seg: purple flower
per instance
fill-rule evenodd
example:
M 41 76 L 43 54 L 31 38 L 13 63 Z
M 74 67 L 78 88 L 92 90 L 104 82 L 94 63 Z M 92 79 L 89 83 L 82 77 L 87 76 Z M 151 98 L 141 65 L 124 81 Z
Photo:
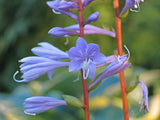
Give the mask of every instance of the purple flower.
M 69 58 L 68 54 L 62 51 L 57 48 L 46 42 L 43 42 L 38 44 L 42 46 L 40 47 L 36 47 L 32 49 L 32 52 L 39 56 L 34 56 L 26 57 L 20 60 L 19 62 L 24 63 L 20 65 L 20 71 L 24 74 L 21 76 L 23 80 L 17 80 L 16 81 L 15 76 L 18 72 L 15 73 L 14 77 L 15 81 L 20 82 L 28 82 L 37 78 L 46 73 L 48 73 L 48 76 L 50 80 L 52 77 L 53 72 L 55 68 L 63 67 L 68 66 L 69 66 L 69 62 L 65 62 L 57 61 L 64 59 Z
M 126 0 L 125 5 L 120 14 L 120 16 L 129 9 L 131 9 L 131 11 L 139 12 L 136 10 L 132 10 L 132 8 L 139 8 L 139 4 L 140 2 L 144 2 L 144 0 Z
M 96 22 L 99 18 L 99 12 L 96 12 L 92 14 L 85 20 L 84 24 L 87 24 L 91 22 Z
M 35 115 L 39 113 L 41 113 L 56 107 L 59 106 L 63 105 L 67 105 L 67 103 L 63 100 L 56 99 L 51 97 L 35 96 L 36 97 L 31 97 L 26 99 L 24 103 L 24 113 L 31 115 Z
M 90 85 L 88 89 L 89 89 L 89 91 L 102 81 L 104 79 L 108 77 L 116 74 L 122 71 L 130 65 L 130 63 L 128 63 L 127 55 L 122 55 L 124 56 L 119 57 L 112 62 L 104 71 L 94 82 Z
M 63 28 L 57 27 L 52 28 L 48 33 L 53 37 L 59 37 L 66 36 L 64 37 L 72 35 L 76 35 L 80 33 L 79 30 L 79 24 L 74 25 Z M 87 24 L 87 25 L 84 26 L 84 34 L 100 34 L 107 35 L 113 37 L 115 37 L 115 32 L 109 31 L 95 26 Z
M 76 15 L 68 11 L 75 8 L 78 8 L 77 2 L 69 2 L 65 0 L 55 0 L 53 1 L 48 1 L 47 4 L 53 11 L 53 12 L 57 14 L 62 14 L 60 13 L 64 14 L 68 15 L 68 16 L 77 21 L 78 21 L 78 19 L 77 15 Z
M 141 102 L 141 106 L 139 110 L 141 112 L 142 109 L 144 109 L 144 114 L 146 110 L 148 112 L 149 112 L 148 101 L 148 89 L 146 85 L 141 81 L 136 81 L 132 83 L 133 84 L 131 85 L 140 83 L 142 88 L 142 95 L 143 97 Z
M 72 47 L 69 51 L 69 56 L 71 60 L 70 64 L 69 65 L 69 69 L 70 73 L 72 71 L 76 71 L 82 69 L 83 71 L 83 75 L 85 80 L 89 75 L 89 78 L 93 80 L 95 78 L 96 68 L 96 64 L 105 63 L 103 62 L 107 61 L 107 57 L 103 55 L 103 54 L 99 52 L 99 46 L 95 44 L 92 43 L 88 44 L 87 43 L 83 38 L 79 37 L 77 40 L 76 45 L 76 47 Z

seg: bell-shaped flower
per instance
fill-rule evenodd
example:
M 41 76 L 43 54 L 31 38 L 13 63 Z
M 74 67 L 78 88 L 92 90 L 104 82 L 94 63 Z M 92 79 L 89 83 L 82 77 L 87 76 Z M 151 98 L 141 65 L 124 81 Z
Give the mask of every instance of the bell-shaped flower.
M 143 95 L 141 102 L 141 106 L 139 110 L 141 112 L 142 109 L 144 109 L 144 114 L 146 110 L 148 112 L 149 112 L 148 101 L 148 89 L 146 85 L 141 81 L 136 81 L 130 84 L 134 85 L 132 84 L 136 84 L 140 83 L 142 88 L 142 97 Z
M 63 67 L 68 66 L 69 66 L 69 62 L 62 62 L 58 61 L 43 57 L 35 56 L 29 56 L 31 57 L 26 57 L 20 60 L 19 62 L 20 62 L 24 63 L 20 65 L 20 71 L 24 74 L 21 76 L 23 80 L 16 80 L 14 75 L 14 78 L 17 83 L 18 82 L 28 82 L 33 80 L 43 75 L 43 74 L 48 73 L 48 76 L 50 80 L 52 77 L 53 72 L 55 68 Z
M 64 100 L 60 100 L 55 98 L 50 97 L 38 96 L 34 96 L 36 97 L 31 97 L 26 99 L 24 102 L 24 113 L 31 115 L 35 115 L 46 111 L 54 108 L 58 106 L 67 105 L 67 104 Z
M 129 64 L 131 63 L 128 63 L 127 55 L 124 55 L 120 57 L 118 55 L 117 59 L 116 59 L 110 64 L 108 66 L 104 71 L 94 82 L 90 84 L 88 90 L 89 88 L 89 92 L 91 90 L 97 85 L 104 79 L 108 77 L 116 74 L 121 72 L 126 68 L 131 65 Z
M 71 60 L 70 64 L 69 65 L 69 70 L 70 72 L 75 71 L 82 69 L 83 71 L 83 75 L 84 79 L 87 79 L 88 75 L 91 80 L 93 80 L 95 78 L 96 70 L 96 64 L 105 63 L 103 62 L 107 61 L 107 57 L 101 53 L 99 51 L 99 46 L 95 44 L 92 43 L 88 44 L 87 43 L 83 38 L 79 37 L 77 40 L 76 45 L 76 47 L 72 47 L 69 51 L 69 56 Z
M 79 28 L 79 24 L 77 24 L 63 28 L 57 27 L 52 28 L 48 33 L 53 37 L 60 37 L 64 36 L 65 37 L 73 35 L 76 35 L 80 33 Z M 115 32 L 106 30 L 92 25 L 88 24 L 84 26 L 84 34 L 88 35 L 93 34 L 98 34 L 107 35 L 113 37 L 117 36 L 115 34 Z
M 85 20 L 84 24 L 87 24 L 91 22 L 96 22 L 99 18 L 99 12 L 96 12 L 92 14 Z
M 34 56 L 26 57 L 18 61 L 22 63 L 24 63 L 20 65 L 20 71 L 24 74 L 21 76 L 22 80 L 17 80 L 15 77 L 15 76 L 18 72 L 15 73 L 14 76 L 13 75 L 15 81 L 20 82 L 28 82 L 37 78 L 46 73 L 48 73 L 48 76 L 50 80 L 52 77 L 53 72 L 55 68 L 63 67 L 68 66 L 69 66 L 69 62 L 65 62 L 59 61 L 57 60 L 67 59 L 69 58 L 68 53 L 66 53 L 62 51 L 50 44 L 46 42 L 43 42 L 39 43 L 40 47 L 34 47 L 32 50 L 32 52 L 39 56 Z
M 75 8 L 78 8 L 77 2 L 71 2 L 64 0 L 55 0 L 53 1 L 48 1 L 47 4 L 53 11 L 53 12 L 57 14 L 62 14 L 60 13 L 64 14 L 68 15 L 68 16 L 77 21 L 78 21 L 78 16 L 68 11 Z
M 144 0 L 126 0 L 125 3 L 125 5 L 120 14 L 120 16 L 129 9 L 132 11 L 136 12 L 140 11 L 138 10 L 132 10 L 132 8 L 136 8 L 137 9 L 138 8 L 139 9 L 139 4 L 140 2 L 144 2 Z

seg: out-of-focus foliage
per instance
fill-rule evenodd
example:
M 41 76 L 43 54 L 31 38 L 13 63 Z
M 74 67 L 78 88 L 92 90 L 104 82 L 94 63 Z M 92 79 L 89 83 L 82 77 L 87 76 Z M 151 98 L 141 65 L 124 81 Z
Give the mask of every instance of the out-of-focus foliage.
M 67 68 L 56 70 L 53 75 L 53 79 L 49 80 L 45 75 L 34 81 L 27 83 L 17 83 L 13 81 L 12 77 L 15 71 L 17 71 L 19 65 L 18 60 L 26 56 L 33 55 L 30 50 L 32 47 L 36 46 L 38 42 L 45 41 L 50 42 L 59 48 L 65 51 L 68 51 L 70 47 L 75 45 L 77 37 L 70 37 L 67 45 L 65 46 L 66 38 L 52 38 L 47 33 L 50 28 L 57 26 L 64 27 L 77 23 L 65 15 L 55 15 L 47 5 L 45 0 L 0 0 L 0 120 L 47 120 L 52 119 L 65 120 L 82 120 L 84 117 L 83 110 L 77 108 L 65 106 L 66 107 L 59 107 L 53 110 L 34 116 L 25 115 L 23 112 L 23 100 L 28 97 L 39 95 L 52 96 L 58 98 L 63 99 L 61 95 L 65 94 L 72 95 L 81 99 L 82 101 L 82 96 L 81 77 L 78 81 L 78 72 L 69 73 Z M 132 70 L 130 67 L 126 72 L 126 84 L 129 84 L 130 82 L 135 76 L 140 75 L 140 79 L 149 86 L 149 105 L 150 111 L 148 114 L 144 115 L 138 112 L 140 106 L 139 102 L 141 99 L 141 89 L 138 85 L 128 96 L 131 119 L 143 120 L 150 119 L 156 120 L 160 119 L 160 110 L 158 106 L 159 102 L 160 84 L 159 86 L 160 76 L 160 66 L 159 62 L 160 58 L 159 46 L 160 42 L 159 38 L 160 14 L 159 16 L 160 4 L 159 0 L 149 0 L 140 5 L 141 11 L 138 13 L 129 12 L 129 14 L 126 18 L 122 19 L 123 39 L 123 43 L 127 45 L 131 53 L 131 57 L 130 60 L 132 64 Z M 90 97 L 91 118 L 94 120 L 104 120 L 102 119 L 116 120 L 123 119 L 123 115 L 121 103 L 121 98 L 119 80 L 117 77 L 110 77 L 100 84 L 96 89 L 91 92 Z M 114 15 L 112 0 L 96 0 L 84 10 L 85 18 L 90 14 L 96 11 L 99 11 L 100 17 L 98 21 L 92 24 L 112 30 L 115 26 Z M 88 35 L 84 37 L 88 43 L 93 42 L 99 45 L 102 53 L 109 55 L 116 53 L 116 39 L 102 35 Z M 121 1 L 123 6 L 125 1 Z M 133 66 L 140 66 L 143 68 L 137 67 Z M 21 78 L 18 74 L 17 78 Z M 127 51 L 123 50 L 127 53 Z M 97 73 L 99 73 L 100 69 Z

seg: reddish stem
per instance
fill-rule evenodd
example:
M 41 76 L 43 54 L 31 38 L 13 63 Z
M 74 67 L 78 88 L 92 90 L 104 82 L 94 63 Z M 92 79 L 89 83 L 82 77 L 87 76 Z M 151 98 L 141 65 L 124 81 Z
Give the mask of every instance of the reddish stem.
M 122 46 L 122 41 L 121 26 L 121 18 L 119 16 L 119 0 L 113 0 L 113 2 L 115 13 L 116 30 L 117 45 L 118 49 L 118 53 L 121 57 L 123 53 Z M 128 106 L 127 95 L 125 83 L 124 72 L 122 72 L 124 71 L 120 72 L 120 78 L 121 88 L 122 96 L 123 104 L 124 120 L 129 120 Z
M 84 104 L 85 119 L 86 120 L 90 120 L 89 105 L 89 94 L 87 86 L 87 82 L 84 78 L 83 74 L 83 70 L 81 69 L 82 80 L 83 90 Z M 83 38 L 84 38 L 84 31 L 83 16 L 83 8 L 81 0 L 78 0 L 79 8 L 79 24 L 80 32 L 79 36 Z

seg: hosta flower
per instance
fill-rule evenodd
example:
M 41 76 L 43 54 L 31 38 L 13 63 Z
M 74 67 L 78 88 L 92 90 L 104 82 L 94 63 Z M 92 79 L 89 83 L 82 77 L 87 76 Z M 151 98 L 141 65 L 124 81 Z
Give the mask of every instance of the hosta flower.
M 69 66 L 69 62 L 65 62 L 59 61 L 57 60 L 61 60 L 64 59 L 69 58 L 68 53 L 66 53 L 62 51 L 57 48 L 46 42 L 41 42 L 43 43 L 39 43 L 40 47 L 36 47 L 32 49 L 32 52 L 39 56 L 34 56 L 26 57 L 20 60 L 19 62 L 24 63 L 20 65 L 20 71 L 24 74 L 21 76 L 22 80 L 16 80 L 15 77 L 15 76 L 17 73 L 14 75 L 14 78 L 17 82 L 27 82 L 35 79 L 46 73 L 48 73 L 48 76 L 50 80 L 52 77 L 53 72 L 55 68 L 63 67 L 68 66 Z
M 67 104 L 64 100 L 60 100 L 55 98 L 50 97 L 36 96 L 35 97 L 31 97 L 26 99 L 24 102 L 24 113 L 31 115 L 35 115 L 39 113 L 41 113 L 54 108 L 58 106 L 67 105 Z
M 142 88 L 142 95 L 141 106 L 139 110 L 141 112 L 142 109 L 144 109 L 144 114 L 146 110 L 148 112 L 149 112 L 148 101 L 148 89 L 146 85 L 141 81 L 136 81 L 131 84 L 136 84 L 140 83 Z
M 96 64 L 105 63 L 103 62 L 107 61 L 107 57 L 103 55 L 103 54 L 99 52 L 99 46 L 95 44 L 92 43 L 88 44 L 87 43 L 83 38 L 79 37 L 77 40 L 76 45 L 76 47 L 72 47 L 69 51 L 69 56 L 71 60 L 70 64 L 69 65 L 69 69 L 70 73 L 72 71 L 76 71 L 82 69 L 83 71 L 83 75 L 85 80 L 89 75 L 89 78 L 93 80 L 95 78 L 96 68 Z
M 129 9 L 132 11 L 138 12 L 136 10 L 132 10 L 132 8 L 139 8 L 139 4 L 140 2 L 144 2 L 144 0 L 126 0 L 125 5 L 120 14 L 121 15 Z
M 79 28 L 79 24 L 77 24 L 75 25 L 69 26 L 64 28 L 56 27 L 53 28 L 48 32 L 51 36 L 56 38 L 57 37 L 61 37 L 65 36 L 66 38 L 66 36 L 77 35 L 80 33 Z M 100 34 L 107 35 L 113 37 L 115 37 L 115 32 L 106 30 L 92 25 L 87 24 L 87 25 L 84 26 L 84 34 L 88 35 L 91 34 Z
M 130 63 L 128 63 L 127 55 L 124 55 L 120 57 L 116 57 L 118 58 L 114 60 L 104 71 L 94 82 L 90 85 L 88 89 L 90 90 L 96 86 L 98 84 L 104 79 L 108 77 L 116 74 L 122 71 L 130 65 Z
M 62 14 L 60 13 L 64 14 L 68 15 L 68 16 L 77 21 L 78 21 L 78 16 L 68 11 L 75 8 L 78 8 L 77 2 L 71 2 L 64 0 L 55 0 L 53 1 L 48 1 L 47 4 L 53 11 L 53 12 L 57 14 Z

